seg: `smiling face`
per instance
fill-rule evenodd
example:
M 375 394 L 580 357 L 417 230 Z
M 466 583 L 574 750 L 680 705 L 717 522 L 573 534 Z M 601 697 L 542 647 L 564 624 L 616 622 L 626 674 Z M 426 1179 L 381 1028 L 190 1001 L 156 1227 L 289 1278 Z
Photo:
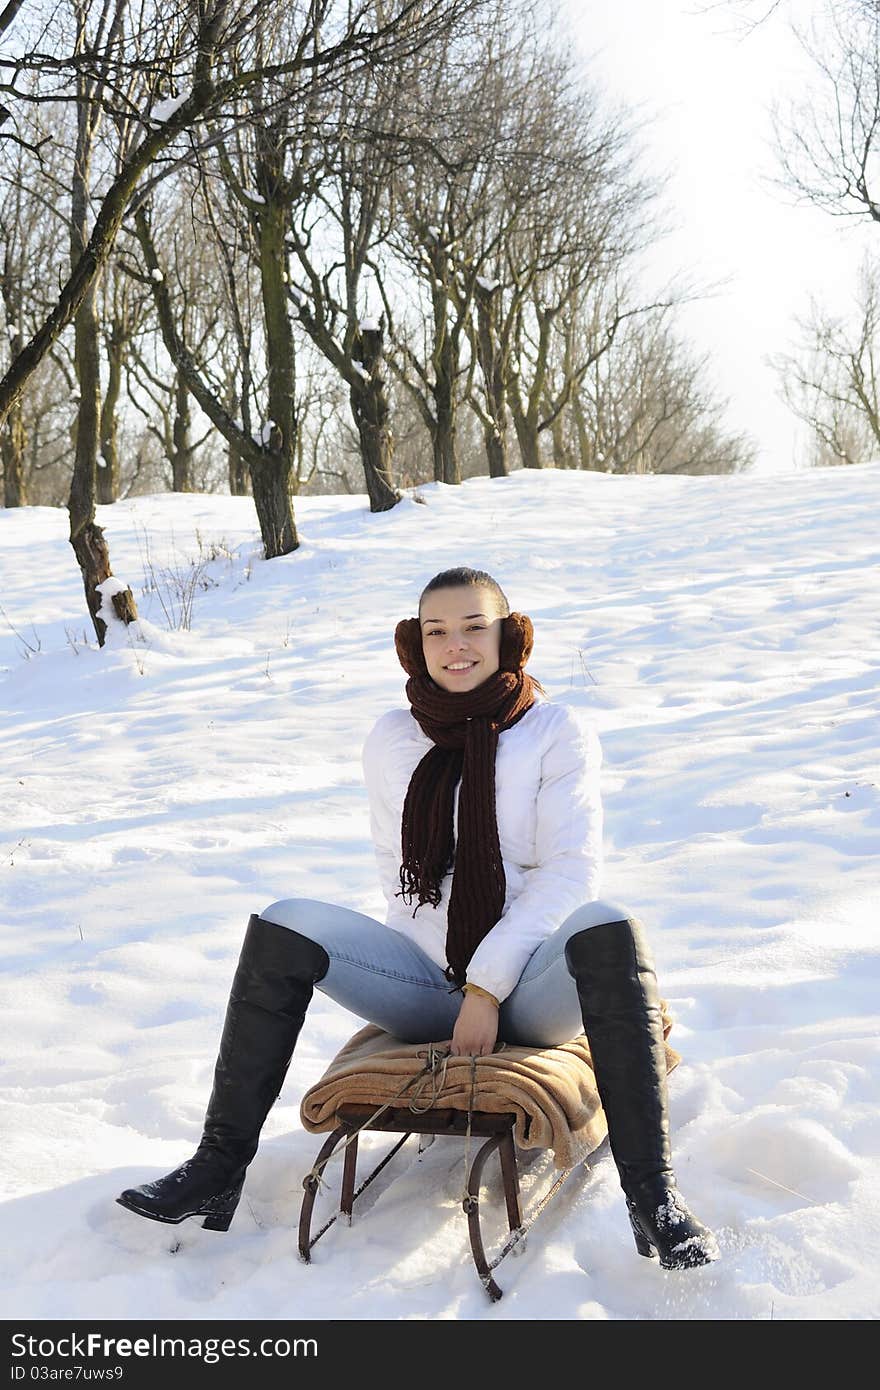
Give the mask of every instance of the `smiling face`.
M 482 586 L 468 585 L 431 591 L 424 597 L 420 613 L 423 650 L 429 674 L 438 686 L 447 691 L 472 691 L 498 671 L 501 640 L 501 618 L 492 592 Z

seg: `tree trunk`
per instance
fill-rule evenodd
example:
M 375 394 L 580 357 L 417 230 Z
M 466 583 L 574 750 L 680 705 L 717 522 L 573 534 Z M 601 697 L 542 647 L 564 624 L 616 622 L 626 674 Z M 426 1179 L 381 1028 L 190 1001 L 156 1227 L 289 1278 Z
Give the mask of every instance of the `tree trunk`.
M 251 462 L 250 472 L 253 489 L 253 497 L 267 559 L 290 553 L 299 545 L 291 513 L 289 487 L 289 478 L 279 466 L 274 458 Z
M 431 356 L 434 384 L 431 393 L 433 397 L 433 420 L 430 426 L 433 450 L 434 480 L 452 485 L 461 484 L 461 474 L 457 453 L 455 432 L 456 416 L 455 388 L 458 363 L 458 337 L 451 331 L 449 319 L 449 289 L 446 283 L 445 254 L 437 241 L 432 241 L 433 271 L 431 285 L 434 343 Z
M 0 452 L 2 456 L 4 475 L 4 505 L 8 508 L 25 506 L 27 502 L 24 478 L 24 461 L 26 446 L 26 438 L 21 401 L 16 401 L 9 413 L 6 424 L 0 431 Z
M 572 400 L 572 408 L 577 438 L 577 443 L 580 469 L 591 471 L 597 471 L 601 469 L 601 465 L 596 455 L 595 441 L 588 427 L 586 414 L 583 405 L 580 392 L 575 390 Z
M 525 416 L 514 411 L 514 423 L 523 464 L 525 468 L 539 469 L 543 467 L 540 450 L 539 433 L 536 425 Z
M 454 426 L 450 425 L 447 412 L 440 411 L 432 429 L 432 440 L 434 475 L 434 480 L 452 484 L 461 483 L 455 446 Z
M 390 510 L 401 498 L 392 481 L 393 439 L 389 426 L 389 403 L 385 376 L 382 331 L 381 326 L 377 330 L 360 328 L 355 350 L 359 352 L 363 368 L 369 379 L 361 378 L 350 389 L 350 406 L 359 436 L 361 453 L 371 512 Z
M 88 610 L 92 618 L 99 645 L 104 646 L 107 625 L 97 616 L 103 599 L 96 586 L 112 576 L 107 545 L 102 530 L 95 522 L 96 474 L 100 416 L 98 384 L 98 336 L 94 305 L 97 283 L 93 282 L 75 318 L 75 361 L 81 396 L 77 417 L 73 476 L 68 504 L 71 544 L 81 571 Z M 112 597 L 112 603 L 118 617 L 127 625 L 138 617 L 133 593 L 128 588 Z
M 454 373 L 448 348 L 444 345 L 438 355 L 436 366 L 435 384 L 433 389 L 435 413 L 432 435 L 434 470 L 434 479 L 447 484 L 456 485 L 461 483 L 461 474 L 456 445 L 455 427 Z
M 241 399 L 236 395 L 231 383 L 226 403 L 226 407 L 229 414 L 241 419 L 244 428 L 250 432 L 251 425 L 249 411 L 250 374 L 248 358 L 248 351 L 243 335 L 238 335 L 241 357 L 241 367 L 243 382 Z M 230 496 L 248 496 L 251 492 L 251 487 L 247 461 L 241 449 L 233 439 L 227 439 L 227 471 Z
M 507 449 L 505 438 L 497 433 L 497 426 L 491 427 L 484 427 L 484 440 L 490 477 L 500 477 L 508 475 Z
M 227 460 L 228 477 L 230 494 L 234 496 L 247 496 L 249 491 L 248 484 L 248 476 L 246 464 L 240 452 L 234 443 L 228 443 Z
M 95 310 L 97 284 L 95 282 L 84 298 L 74 321 L 75 339 L 74 361 L 80 400 L 77 412 L 74 470 L 85 482 L 93 502 L 96 494 L 97 459 L 100 437 L 100 368 L 98 322 Z
M 4 479 L 4 505 L 8 508 L 27 505 L 25 478 L 25 458 L 27 439 L 21 399 L 17 398 L 10 410 L 5 424 L 0 426 L 0 455 L 2 459 Z M 0 268 L 0 294 L 3 298 L 8 326 L 15 326 L 9 340 L 10 357 L 14 360 L 23 347 L 22 319 L 23 313 L 21 277 L 14 251 L 12 238 L 8 238 L 3 264 Z
M 173 446 L 170 460 L 172 469 L 172 491 L 186 493 L 192 492 L 191 467 L 192 456 L 190 395 L 181 372 L 177 370 L 175 380 L 174 417 L 172 431 Z
M 119 325 L 114 323 L 108 345 L 108 385 L 101 408 L 100 429 L 100 453 L 98 459 L 97 485 L 98 501 L 102 504 L 109 504 L 117 501 L 119 486 L 119 468 L 117 407 L 121 389 L 122 368 L 124 345 Z
M 281 156 L 269 146 L 271 130 L 259 132 L 262 138 L 257 160 L 257 187 L 264 201 L 258 217 L 261 285 L 266 338 L 268 419 L 264 424 L 260 441 L 271 449 L 270 457 L 250 466 L 256 509 L 261 522 L 267 559 L 292 551 L 299 545 L 289 496 L 295 475 L 297 421 L 295 407 L 295 354 L 292 328 L 287 308 L 285 235 L 289 218 L 289 205 L 277 193 L 282 184 Z
M 99 276 L 97 272 L 90 280 L 75 315 L 75 368 L 80 394 L 76 423 L 73 473 L 68 504 L 71 544 L 81 571 L 86 600 L 100 647 L 105 643 L 106 625 L 98 615 L 102 598 L 96 586 L 112 576 L 108 549 L 101 529 L 95 522 L 97 458 L 101 425 L 98 321 L 95 307 Z M 73 170 L 71 200 L 71 261 L 73 266 L 80 264 L 87 242 L 88 198 L 92 141 L 94 136 L 94 104 L 83 91 L 78 109 L 78 131 Z M 128 588 L 112 596 L 113 606 L 119 618 L 127 624 L 138 618 L 132 591 Z
M 574 462 L 566 439 L 562 411 L 556 415 L 551 426 L 551 431 L 554 467 L 561 469 L 570 469 L 574 467 Z
M 491 289 L 478 283 L 475 292 L 477 312 L 477 352 L 484 379 L 487 411 L 492 421 L 492 426 L 484 426 L 484 436 L 490 477 L 508 476 L 507 445 L 508 412 L 502 362 L 502 352 L 498 339 L 497 320 L 500 286 L 496 284 Z
M 536 306 L 536 313 L 539 325 L 539 332 L 532 369 L 532 381 L 526 386 L 519 375 L 511 384 L 509 394 L 514 423 L 524 468 L 543 468 L 539 441 L 540 403 L 546 391 L 551 332 L 556 311 Z M 517 337 L 518 360 L 521 366 L 526 358 L 523 348 L 521 321 Z
M 75 507 L 71 499 L 71 526 L 70 541 L 82 574 L 87 605 L 92 618 L 100 647 L 104 645 L 106 636 L 106 625 L 98 615 L 102 597 L 96 586 L 112 576 L 109 561 L 109 553 L 104 537 L 103 529 L 91 520 L 74 530 Z M 131 588 L 112 595 L 112 605 L 118 617 L 127 625 L 136 620 L 138 616 Z

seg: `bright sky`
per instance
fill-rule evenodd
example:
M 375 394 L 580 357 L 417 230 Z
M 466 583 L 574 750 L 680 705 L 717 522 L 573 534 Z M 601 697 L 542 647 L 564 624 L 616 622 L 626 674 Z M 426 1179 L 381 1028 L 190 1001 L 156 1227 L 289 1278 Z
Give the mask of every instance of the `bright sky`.
M 796 339 L 795 314 L 806 312 L 811 292 L 840 313 L 849 313 L 857 269 L 867 245 L 877 242 L 877 230 L 865 221 L 834 217 L 769 184 L 779 174 L 770 111 L 774 98 L 783 103 L 817 80 L 792 31 L 788 6 L 748 33 L 733 23 L 729 11 L 700 0 L 566 0 L 579 47 L 610 95 L 640 107 L 646 122 L 642 135 L 659 171 L 669 169 L 668 203 L 678 228 L 667 237 L 655 261 L 664 273 L 686 268 L 701 282 L 728 281 L 713 299 L 682 309 L 682 320 L 695 347 L 712 352 L 719 393 L 730 400 L 729 425 L 753 433 L 761 447 L 757 467 L 768 472 L 789 469 L 802 460 L 804 432 L 778 394 L 778 380 L 765 357 L 792 348 Z M 801 24 L 819 9 L 818 0 L 798 0 L 797 13 Z

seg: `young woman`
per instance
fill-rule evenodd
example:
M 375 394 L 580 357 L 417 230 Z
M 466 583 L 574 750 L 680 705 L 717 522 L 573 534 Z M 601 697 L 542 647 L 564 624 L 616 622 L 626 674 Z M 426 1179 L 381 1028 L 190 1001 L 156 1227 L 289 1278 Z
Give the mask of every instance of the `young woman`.
M 553 704 L 524 668 L 532 648 L 532 622 L 511 610 L 497 582 L 484 572 L 461 568 L 435 575 L 421 594 L 418 617 L 399 622 L 395 636 L 410 708 L 387 711 L 372 728 L 362 750 L 373 838 L 388 911 L 385 925 L 341 905 L 306 899 L 279 900 L 250 920 L 233 982 L 201 1141 L 194 1156 L 163 1179 L 123 1192 L 117 1201 L 143 1217 L 174 1223 L 197 1214 L 210 1229 L 227 1230 L 265 1119 L 281 1088 L 314 988 L 406 1042 L 445 1042 L 453 1055 L 490 1054 L 499 1040 L 545 1048 L 586 1032 L 637 1249 L 671 1269 L 701 1265 L 719 1257 L 714 1235 L 690 1213 L 675 1185 L 668 1132 L 665 1052 L 657 984 L 643 928 L 624 908 L 598 899 L 602 849 L 598 741 L 567 706 Z

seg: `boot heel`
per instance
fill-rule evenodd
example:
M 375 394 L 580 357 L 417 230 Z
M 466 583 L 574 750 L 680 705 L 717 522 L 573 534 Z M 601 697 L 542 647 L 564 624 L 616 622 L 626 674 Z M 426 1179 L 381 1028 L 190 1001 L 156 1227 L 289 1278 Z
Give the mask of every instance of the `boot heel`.
M 238 1182 L 203 1206 L 200 1215 L 204 1215 L 205 1219 L 202 1223 L 203 1229 L 222 1232 L 228 1231 L 240 1199 L 244 1180 L 243 1176 Z
M 207 1216 L 202 1223 L 203 1229 L 214 1231 L 224 1232 L 228 1231 L 235 1212 L 235 1206 L 232 1209 Z
M 632 1231 L 638 1253 L 642 1256 L 652 1259 L 656 1257 L 656 1250 L 649 1240 L 645 1237 L 632 1213 L 628 1213 Z

